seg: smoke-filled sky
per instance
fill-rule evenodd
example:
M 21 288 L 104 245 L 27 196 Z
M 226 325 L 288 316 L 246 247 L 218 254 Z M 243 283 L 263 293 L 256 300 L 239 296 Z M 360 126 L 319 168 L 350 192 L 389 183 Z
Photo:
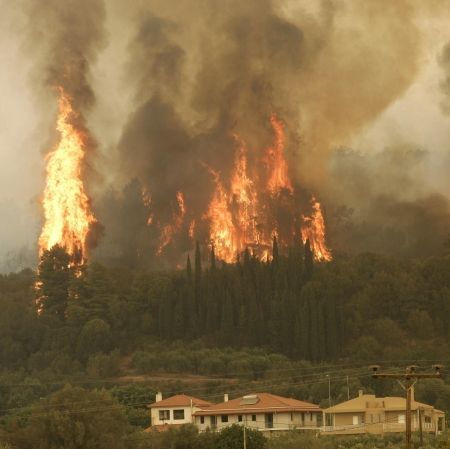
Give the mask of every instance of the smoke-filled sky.
M 450 5 L 448 1 L 392 0 L 303 0 L 208 0 L 201 2 L 174 0 L 89 0 L 81 1 L 0 0 L 0 215 L 0 260 L 6 270 L 30 261 L 24 248 L 34 251 L 42 217 L 39 202 L 44 183 L 44 157 L 53 144 L 56 105 L 55 84 L 65 84 L 82 111 L 97 147 L 88 160 L 89 190 L 106 231 L 98 251 L 103 253 L 127 232 L 128 221 L 108 215 L 111 201 L 135 177 L 149 190 L 163 220 L 170 215 L 170 199 L 182 185 L 200 210 L 208 201 L 207 172 L 199 175 L 199 161 L 227 172 L 233 161 L 230 133 L 238 132 L 253 148 L 270 141 L 267 117 L 275 111 L 287 126 L 287 156 L 294 181 L 321 199 L 325 210 L 332 248 L 355 251 L 384 249 L 406 255 L 424 255 L 450 228 L 450 28 Z

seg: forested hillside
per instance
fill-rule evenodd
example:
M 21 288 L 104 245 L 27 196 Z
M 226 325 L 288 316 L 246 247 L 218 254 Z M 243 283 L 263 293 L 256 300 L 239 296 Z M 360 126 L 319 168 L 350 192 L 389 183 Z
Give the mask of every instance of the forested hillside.
M 44 253 L 37 273 L 29 270 L 0 277 L 0 411 L 2 426 L 9 430 L 28 422 L 27 416 L 40 399 L 60 390 L 68 382 L 90 390 L 106 388 L 112 396 L 107 398 L 121 404 L 129 425 L 144 428 L 149 424 L 147 404 L 153 401 L 155 392 L 160 389 L 167 393 L 190 392 L 213 401 L 219 400 L 224 392 L 238 395 L 254 391 L 270 391 L 328 405 L 328 379 L 330 379 L 333 404 L 355 395 L 360 388 L 380 394 L 404 394 L 394 382 L 378 382 L 370 378 L 367 366 L 374 361 L 387 367 L 400 369 L 413 362 L 427 367 L 436 361 L 450 364 L 450 256 L 446 254 L 423 260 L 398 260 L 372 254 L 362 254 L 356 257 L 337 256 L 331 263 L 315 263 L 309 248 L 300 245 L 281 256 L 274 240 L 272 261 L 263 262 L 246 253 L 235 264 L 222 264 L 211 252 L 205 263 L 200 246 L 182 269 L 169 272 L 142 272 L 121 267 L 109 268 L 94 262 L 72 269 L 69 256 L 58 247 Z M 429 381 L 417 385 L 417 398 L 450 411 L 450 386 L 443 381 Z

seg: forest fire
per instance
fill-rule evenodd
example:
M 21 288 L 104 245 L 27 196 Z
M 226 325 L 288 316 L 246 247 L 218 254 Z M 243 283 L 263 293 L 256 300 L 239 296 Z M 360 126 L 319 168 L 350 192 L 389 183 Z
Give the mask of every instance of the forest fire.
M 246 142 L 238 135 L 233 135 L 236 146 L 233 167 L 227 180 L 223 172 L 205 165 L 211 176 L 213 183 L 213 188 L 207 209 L 200 218 L 190 215 L 192 211 L 186 203 L 182 192 L 177 192 L 177 201 L 170 223 L 159 228 L 160 235 L 157 255 L 161 255 L 174 240 L 176 234 L 186 234 L 192 245 L 194 239 L 200 240 L 213 246 L 218 259 L 231 263 L 247 249 L 256 257 L 262 260 L 267 260 L 275 235 L 281 248 L 292 245 L 300 235 L 304 244 L 308 239 L 315 258 L 319 261 L 331 261 L 331 253 L 325 244 L 325 223 L 320 204 L 314 197 L 310 201 L 297 191 L 289 175 L 289 169 L 285 153 L 285 132 L 283 122 L 273 113 L 270 118 L 271 128 L 274 136 L 272 144 L 264 149 L 249 148 Z M 183 224 L 187 212 L 190 224 Z M 203 224 L 197 233 L 197 223 Z M 200 230 L 207 229 L 207 236 Z
M 157 252 L 157 256 L 161 254 L 166 246 L 171 243 L 172 240 L 175 233 L 179 231 L 183 223 L 186 211 L 184 196 L 182 192 L 177 192 L 176 197 L 176 210 L 173 215 L 173 222 L 164 226 L 162 232 L 160 240 L 160 244 Z
M 312 196 L 311 205 L 313 210 L 311 215 L 307 216 L 302 215 L 303 222 L 301 228 L 301 237 L 304 244 L 307 240 L 309 241 L 314 255 L 317 260 L 321 260 L 330 261 L 332 258 L 330 250 L 325 246 L 325 224 L 320 203 Z
M 276 115 L 272 113 L 271 122 L 276 137 L 274 145 L 267 149 L 266 161 L 269 171 L 269 175 L 267 183 L 267 188 L 273 196 L 277 195 L 282 189 L 285 189 L 291 193 L 293 193 L 293 188 L 288 173 L 288 167 L 287 162 L 284 156 L 284 150 L 285 140 L 283 123 L 277 119 Z
M 82 177 L 83 163 L 85 156 L 87 135 L 77 124 L 80 115 L 73 109 L 72 99 L 61 87 L 58 107 L 57 130 L 60 134 L 59 141 L 54 150 L 50 152 L 47 158 L 46 175 L 46 183 L 43 195 L 43 206 L 45 222 L 39 240 L 39 249 L 40 253 L 51 248 L 56 245 L 63 247 L 76 263 L 81 264 L 85 261 L 86 255 L 87 238 L 91 227 L 97 221 L 90 208 L 90 201 L 86 192 Z

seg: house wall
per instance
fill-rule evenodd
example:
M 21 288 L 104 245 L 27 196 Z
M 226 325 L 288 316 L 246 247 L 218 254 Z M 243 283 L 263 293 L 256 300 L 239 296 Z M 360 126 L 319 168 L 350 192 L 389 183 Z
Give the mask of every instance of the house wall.
M 151 409 L 151 425 L 154 426 L 166 424 L 183 424 L 192 423 L 192 419 L 191 406 L 187 407 L 160 407 Z M 169 420 L 160 420 L 159 415 L 159 410 L 169 410 Z M 174 419 L 174 410 L 181 410 L 182 408 L 184 411 L 184 419 Z M 194 413 L 199 408 L 193 407 Z
M 313 412 L 314 413 L 306 412 L 286 412 L 284 413 L 274 413 L 274 423 L 273 427 L 276 428 L 288 429 L 310 427 L 317 427 L 320 421 L 322 413 L 320 411 L 319 413 Z
M 318 417 L 321 413 L 313 413 L 289 412 L 281 412 L 277 413 L 273 412 L 273 429 L 288 429 L 308 427 L 317 427 Z M 254 413 L 250 414 L 242 415 L 242 421 L 238 420 L 238 414 L 228 415 L 228 422 L 223 422 L 220 414 L 216 415 L 216 424 L 215 429 L 220 430 L 226 427 L 234 424 L 245 425 L 249 428 L 262 430 L 269 429 L 266 425 L 266 413 Z M 212 428 L 211 421 L 211 416 L 204 416 L 204 422 L 202 425 L 200 416 L 196 416 L 194 422 L 201 432 L 208 428 Z M 256 420 L 252 419 L 253 415 L 255 416 Z
M 334 414 L 333 423 L 334 426 L 350 426 L 354 425 L 354 418 L 352 417 L 356 416 L 358 420 L 357 424 L 355 425 L 361 425 L 365 423 L 365 413 L 361 412 L 350 412 L 348 413 L 340 413 Z

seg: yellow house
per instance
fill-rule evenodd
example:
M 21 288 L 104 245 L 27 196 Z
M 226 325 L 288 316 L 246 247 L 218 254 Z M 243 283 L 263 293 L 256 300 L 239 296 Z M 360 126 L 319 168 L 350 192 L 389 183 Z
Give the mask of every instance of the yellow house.
M 360 389 L 358 397 L 347 401 L 324 410 L 324 426 L 321 430 L 323 434 L 345 435 L 370 433 L 375 434 L 380 434 L 396 432 L 405 432 L 406 424 L 406 399 L 401 397 L 388 397 L 378 398 L 374 395 L 364 394 Z M 430 433 L 440 433 L 445 427 L 445 414 L 432 406 L 414 401 L 414 391 L 412 392 L 411 415 L 412 431 L 419 431 L 421 418 L 423 431 Z

